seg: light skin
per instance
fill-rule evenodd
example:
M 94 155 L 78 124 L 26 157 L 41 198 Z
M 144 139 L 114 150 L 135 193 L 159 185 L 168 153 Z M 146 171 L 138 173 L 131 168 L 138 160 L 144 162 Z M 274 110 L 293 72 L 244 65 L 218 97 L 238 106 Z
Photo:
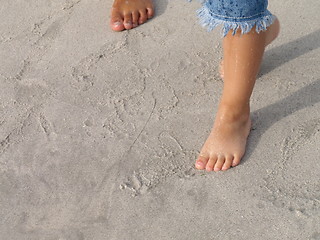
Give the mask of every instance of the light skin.
M 149 19 L 153 17 L 154 13 L 154 9 L 152 0 L 114 0 L 113 7 L 112 5 L 111 11 L 110 26 L 112 30 L 117 31 L 129 30 L 134 28 L 144 23 Z
M 250 114 L 250 99 L 256 79 L 261 63 L 263 54 L 266 46 L 272 42 L 278 35 L 280 29 L 280 25 L 277 19 L 266 31 L 258 33 L 253 28 L 249 33 L 241 35 L 240 30 L 233 36 L 231 30 L 223 41 L 223 65 L 222 70 L 224 82 L 223 91 L 218 110 L 211 132 L 201 150 L 194 166 L 198 169 L 204 169 L 208 171 L 214 171 L 227 170 L 232 166 L 238 165 L 245 152 L 247 138 L 249 134 L 251 125 Z
M 247 34 L 242 34 L 238 30 L 234 36 L 231 30 L 223 40 L 223 61 L 220 68 L 221 76 L 224 80 L 224 86 L 217 113 L 211 132 L 205 142 L 195 163 L 195 167 L 200 170 L 213 171 L 227 170 L 239 164 L 245 152 L 247 139 L 250 132 L 251 125 L 250 114 L 250 99 L 256 79 L 261 63 L 265 47 L 273 41 L 278 36 L 280 28 L 278 19 L 265 31 L 257 33 L 254 28 Z M 132 29 L 145 22 L 154 15 L 154 9 L 151 0 L 115 0 L 112 9 L 111 14 L 110 27 L 115 31 L 119 31 Z

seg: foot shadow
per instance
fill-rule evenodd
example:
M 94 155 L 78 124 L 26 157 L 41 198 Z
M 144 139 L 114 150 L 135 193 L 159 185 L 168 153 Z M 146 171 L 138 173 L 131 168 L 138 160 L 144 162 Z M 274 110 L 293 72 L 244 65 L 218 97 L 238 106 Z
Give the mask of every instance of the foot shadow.
M 250 133 L 246 155 L 242 161 L 243 162 L 249 159 L 264 133 L 275 123 L 299 110 L 306 108 L 320 102 L 320 78 L 318 80 L 293 93 L 289 96 L 271 105 L 267 106 L 252 113 L 253 127 L 254 130 Z M 261 74 L 266 74 L 272 71 L 282 65 L 320 47 L 320 29 L 314 32 L 290 42 L 271 49 L 266 52 L 261 70 Z
M 305 54 L 320 47 L 320 29 L 316 31 L 304 36 L 292 41 L 266 51 L 262 65 L 260 75 L 266 74 L 272 71 L 280 66 Z
M 155 16 L 153 17 L 157 17 L 163 14 L 166 10 L 168 4 L 168 0 L 156 0 L 153 2 L 155 11 Z
M 248 141 L 248 147 L 247 152 L 245 156 L 244 161 L 248 160 L 256 148 L 263 134 L 274 124 L 284 118 L 302 109 L 312 106 L 320 101 L 320 78 L 314 82 L 308 85 L 293 93 L 289 96 L 273 104 L 260 109 L 252 113 L 253 125 L 253 130 L 250 135 Z

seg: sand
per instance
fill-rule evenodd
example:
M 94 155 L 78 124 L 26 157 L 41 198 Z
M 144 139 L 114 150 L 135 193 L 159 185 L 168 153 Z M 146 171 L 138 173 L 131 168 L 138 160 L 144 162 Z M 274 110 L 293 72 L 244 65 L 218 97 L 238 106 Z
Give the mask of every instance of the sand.
M 110 1 L 94 0 L 18 1 L 2 0 L 0 10 L 0 234 L 0 240 L 96 240 L 229 239 L 234 240 L 301 239 L 320 240 L 320 70 L 319 66 L 320 56 L 320 2 L 316 0 L 269 1 L 270 10 L 280 18 L 282 29 L 279 38 L 268 47 L 252 98 L 252 111 L 253 127 L 248 142 L 247 152 L 240 165 L 226 172 L 210 173 L 194 170 L 194 161 L 211 128 L 222 87 L 218 69 L 222 54 L 219 30 L 209 33 L 198 24 L 195 12 L 200 6 L 198 2 L 155 0 L 157 14 L 151 21 L 133 30 L 115 33 L 108 28 Z

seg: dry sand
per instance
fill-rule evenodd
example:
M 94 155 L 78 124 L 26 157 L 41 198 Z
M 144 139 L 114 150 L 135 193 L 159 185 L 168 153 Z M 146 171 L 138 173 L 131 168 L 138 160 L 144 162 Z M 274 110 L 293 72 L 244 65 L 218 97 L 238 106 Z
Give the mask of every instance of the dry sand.
M 320 240 L 320 67 L 320 0 L 270 0 L 270 10 L 280 18 L 282 25 L 281 35 L 267 50 L 261 72 L 252 97 L 252 116 L 254 123 L 248 144 L 247 152 L 240 166 L 220 173 L 197 171 L 193 168 L 195 159 L 210 130 L 222 86 L 217 69 L 222 55 L 219 31 L 208 33 L 197 22 L 195 10 L 199 8 L 198 2 L 155 0 L 157 15 L 149 22 L 133 30 L 115 33 L 108 28 L 110 0 L 16 0 L 2 0 L 0 7 L 0 191 L 0 240 L 98 240 L 227 239 L 236 240 L 279 239 Z

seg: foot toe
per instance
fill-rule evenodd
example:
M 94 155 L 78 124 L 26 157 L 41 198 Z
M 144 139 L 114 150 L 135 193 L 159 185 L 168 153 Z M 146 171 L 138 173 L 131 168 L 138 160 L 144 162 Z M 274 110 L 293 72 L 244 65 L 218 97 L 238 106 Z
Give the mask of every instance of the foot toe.
M 223 172 L 224 171 L 227 170 L 231 167 L 233 160 L 233 156 L 227 156 L 225 161 L 222 167 Z
M 215 165 L 214 166 L 214 171 L 220 171 L 225 161 L 225 156 L 219 156 L 217 161 Z
M 206 166 L 206 170 L 208 171 L 212 171 L 214 166 L 216 163 L 218 158 L 216 157 L 218 156 L 213 155 L 215 156 L 210 157 L 210 158 Z
M 132 13 L 132 25 L 133 27 L 137 27 L 138 25 L 139 16 L 139 12 L 137 11 L 136 11 Z
M 241 159 L 238 155 L 235 155 L 233 160 L 232 165 L 233 167 L 237 166 L 240 162 L 240 158 Z
M 140 11 L 139 12 L 140 16 L 139 20 L 139 24 L 142 24 L 146 22 L 148 17 L 147 18 L 147 13 L 145 9 L 144 11 L 142 10 Z
M 153 8 L 147 8 L 147 18 L 149 19 L 153 17 L 154 13 L 154 12 Z
M 199 156 L 197 160 L 196 159 L 195 167 L 200 170 L 206 169 L 205 168 L 206 164 L 207 164 L 209 157 L 203 156 Z
M 124 30 L 123 20 L 120 14 L 116 13 L 115 12 L 111 18 L 110 23 L 110 25 L 111 29 L 115 31 L 120 31 Z
M 132 27 L 132 14 L 130 13 L 128 13 L 124 15 L 124 28 L 128 30 L 131 29 L 132 29 L 133 25 Z

